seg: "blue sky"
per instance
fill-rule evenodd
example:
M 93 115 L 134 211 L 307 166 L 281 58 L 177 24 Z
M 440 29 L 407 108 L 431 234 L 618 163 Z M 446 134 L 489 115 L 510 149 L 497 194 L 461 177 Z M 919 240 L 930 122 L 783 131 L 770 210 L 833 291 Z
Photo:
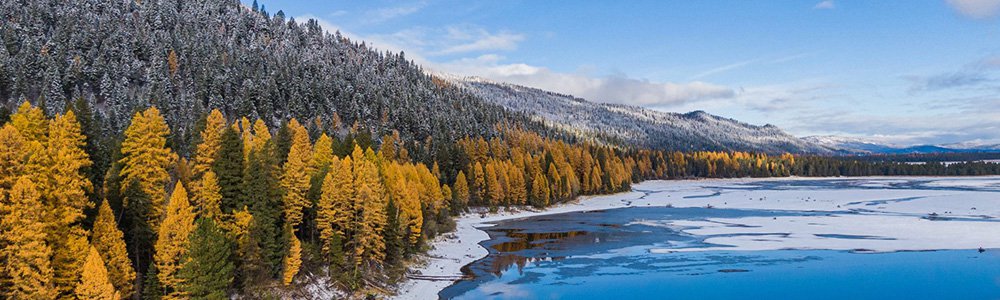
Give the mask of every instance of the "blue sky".
M 460 75 L 477 76 L 571 94 L 599 102 L 633 104 L 671 112 L 701 110 L 755 124 L 774 124 L 795 135 L 840 135 L 866 137 L 899 144 L 967 142 L 1000 143 L 1000 0 L 932 0 L 910 1 L 834 0 L 771 1 L 468 1 L 446 0 L 404 1 L 351 1 L 259 0 L 271 14 L 281 10 L 298 20 L 317 18 L 327 31 L 339 30 L 349 37 L 365 41 L 381 49 L 406 52 L 407 56 L 433 71 Z

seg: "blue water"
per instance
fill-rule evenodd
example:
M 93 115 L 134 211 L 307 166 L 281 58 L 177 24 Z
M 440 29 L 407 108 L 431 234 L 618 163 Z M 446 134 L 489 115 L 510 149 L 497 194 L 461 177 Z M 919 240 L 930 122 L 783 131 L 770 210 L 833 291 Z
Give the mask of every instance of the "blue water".
M 704 220 L 711 218 L 836 214 L 842 212 L 810 212 L 658 207 L 635 207 L 602 211 L 569 213 L 498 222 L 494 227 L 483 228 L 492 237 L 481 244 L 491 252 L 488 256 L 463 268 L 463 272 L 474 275 L 475 279 L 456 282 L 438 295 L 443 298 L 468 299 L 814 299 L 1000 299 L 1000 249 L 989 249 L 984 253 L 968 250 L 880 253 L 868 253 L 865 248 L 853 251 L 803 250 L 749 251 L 716 251 L 653 253 L 650 249 L 693 248 L 719 245 L 704 244 L 705 236 L 693 236 L 661 224 L 665 220 Z M 879 237 L 830 234 L 824 238 L 857 239 L 883 239 Z
M 566 259 L 554 262 L 543 262 L 526 266 L 520 273 L 514 265 L 500 276 L 458 296 L 457 299 L 480 299 L 489 298 L 512 299 L 811 299 L 1000 299 L 1000 254 L 987 252 L 982 254 L 971 251 L 943 251 L 866 254 L 832 251 L 774 251 L 728 252 L 710 251 L 705 252 L 659 255 L 665 257 L 648 261 L 620 261 L 597 267 L 588 266 L 586 260 Z M 642 266 L 638 270 L 629 264 L 651 264 Z

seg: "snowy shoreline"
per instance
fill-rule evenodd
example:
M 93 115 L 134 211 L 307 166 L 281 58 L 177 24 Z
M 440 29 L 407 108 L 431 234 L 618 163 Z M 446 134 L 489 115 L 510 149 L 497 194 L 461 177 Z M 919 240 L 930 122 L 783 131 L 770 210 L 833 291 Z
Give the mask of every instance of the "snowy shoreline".
M 919 191 L 919 198 L 954 197 L 956 191 L 898 190 L 878 188 L 892 183 L 909 180 L 930 181 L 925 187 L 979 187 L 983 186 L 1000 187 L 1000 176 L 983 176 L 979 177 L 843 177 L 821 178 L 792 177 L 786 178 L 696 179 L 689 180 L 647 181 L 634 185 L 632 191 L 608 195 L 586 196 L 539 211 L 528 210 L 512 212 L 503 211 L 483 217 L 479 214 L 465 214 L 456 219 L 456 231 L 438 237 L 430 243 L 434 248 L 424 255 L 424 264 L 411 268 L 425 276 L 449 278 L 460 278 L 462 267 L 486 256 L 489 252 L 478 244 L 489 238 L 486 232 L 477 228 L 490 227 L 492 222 L 551 214 L 641 206 L 656 206 L 697 207 L 706 206 L 742 209 L 767 209 L 833 211 L 844 210 L 853 205 L 866 210 L 859 219 L 828 217 L 824 221 L 831 226 L 802 226 L 807 223 L 800 217 L 779 218 L 781 222 L 751 218 L 736 220 L 697 222 L 677 222 L 668 225 L 686 227 L 685 232 L 700 235 L 729 234 L 747 232 L 746 228 L 719 225 L 739 221 L 755 226 L 757 232 L 775 232 L 776 228 L 798 230 L 802 232 L 766 241 L 750 240 L 738 235 L 726 238 L 711 238 L 711 243 L 736 247 L 727 250 L 757 250 L 795 247 L 804 248 L 845 249 L 864 248 L 879 251 L 938 249 L 942 242 L 951 243 L 956 248 L 966 249 L 982 246 L 1000 248 L 1000 237 L 984 237 L 971 234 L 960 236 L 954 234 L 971 231 L 965 221 L 954 221 L 954 226 L 927 223 L 913 216 L 932 212 L 961 217 L 1000 217 L 1000 199 L 995 192 L 964 191 L 961 198 L 945 202 L 933 200 L 919 205 L 901 201 L 879 205 L 870 205 L 886 199 L 913 197 L 914 191 Z M 803 180 L 850 180 L 864 182 L 853 189 L 832 192 L 839 199 L 824 199 L 822 195 L 832 191 L 788 190 L 741 191 L 739 195 L 730 190 L 725 194 L 704 195 L 714 187 L 730 187 L 742 184 L 765 181 L 799 181 Z M 400 285 L 398 292 L 392 299 L 436 299 L 438 292 L 452 284 L 452 280 L 408 280 Z M 828 230 L 832 226 L 844 226 L 860 235 L 881 236 L 892 236 L 893 240 L 860 240 L 840 241 L 818 238 L 812 234 Z M 1000 222 L 976 222 L 977 230 L 984 226 L 1000 231 Z M 682 249 L 653 249 L 654 252 L 687 251 Z M 777 194 L 782 196 L 766 200 L 762 193 Z M 967 210 L 972 205 L 980 205 L 982 210 Z M 906 230 L 884 224 L 904 226 L 912 229 Z M 903 217 L 892 214 L 910 214 Z M 933 233 L 928 239 L 926 231 Z

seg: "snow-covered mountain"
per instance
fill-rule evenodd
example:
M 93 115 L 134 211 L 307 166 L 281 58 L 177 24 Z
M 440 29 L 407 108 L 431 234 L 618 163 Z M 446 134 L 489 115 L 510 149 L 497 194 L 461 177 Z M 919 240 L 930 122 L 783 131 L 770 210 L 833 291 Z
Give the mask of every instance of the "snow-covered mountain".
M 995 152 L 1000 151 L 1000 144 L 993 144 L 977 142 L 969 142 L 935 145 L 898 145 L 882 142 L 875 139 L 856 137 L 832 136 L 810 136 L 802 138 L 803 140 L 820 145 L 834 151 L 844 154 L 913 154 L 936 153 L 964 153 L 987 152 Z
M 440 76 L 450 82 L 461 87 L 486 100 L 514 111 L 526 113 L 545 122 L 549 125 L 569 132 L 580 138 L 601 142 L 637 145 L 651 148 L 686 151 L 691 150 L 728 150 L 755 151 L 771 153 L 833 153 L 829 149 L 793 136 L 770 124 L 761 126 L 753 125 L 699 111 L 682 114 L 657 111 L 634 106 L 596 103 L 571 96 L 518 85 L 494 82 L 474 77 Z

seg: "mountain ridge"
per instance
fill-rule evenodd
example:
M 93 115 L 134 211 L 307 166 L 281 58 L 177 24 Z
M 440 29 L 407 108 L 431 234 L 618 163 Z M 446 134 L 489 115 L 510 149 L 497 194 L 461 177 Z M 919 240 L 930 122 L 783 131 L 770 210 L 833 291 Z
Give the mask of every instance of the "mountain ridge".
M 701 110 L 684 113 L 664 112 L 632 105 L 599 103 L 570 95 L 508 83 L 497 82 L 479 77 L 464 77 L 452 75 L 435 75 L 467 90 L 483 99 L 516 112 L 525 113 L 558 128 L 568 129 L 575 135 L 582 138 L 607 143 L 638 144 L 647 148 L 684 151 L 710 150 L 717 151 L 746 151 L 774 153 L 830 154 L 831 150 L 793 136 L 771 124 L 753 125 L 730 118 L 714 115 Z

